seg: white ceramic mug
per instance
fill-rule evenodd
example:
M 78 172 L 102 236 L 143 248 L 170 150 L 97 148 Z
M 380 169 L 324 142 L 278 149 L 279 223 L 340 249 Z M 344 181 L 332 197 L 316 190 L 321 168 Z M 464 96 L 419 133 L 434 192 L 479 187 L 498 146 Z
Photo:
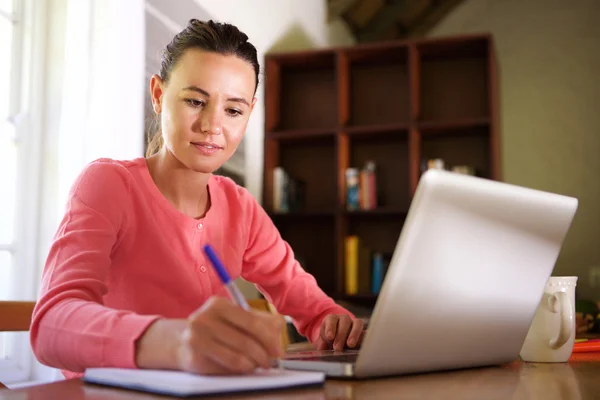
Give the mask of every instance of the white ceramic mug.
M 578 277 L 549 277 L 544 293 L 521 350 L 520 355 L 525 362 L 567 362 L 571 355 L 575 337 L 575 289 Z

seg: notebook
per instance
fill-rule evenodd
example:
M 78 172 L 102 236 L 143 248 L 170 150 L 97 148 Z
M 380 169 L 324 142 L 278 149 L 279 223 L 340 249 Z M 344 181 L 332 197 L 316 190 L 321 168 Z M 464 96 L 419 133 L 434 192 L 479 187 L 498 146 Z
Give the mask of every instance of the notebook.
M 181 397 L 267 390 L 282 389 L 306 386 L 323 386 L 325 379 L 325 374 L 321 372 L 299 371 L 287 370 L 278 368 L 258 370 L 254 374 L 230 376 L 205 376 L 178 371 L 137 369 L 103 368 L 91 368 L 86 370 L 83 378 L 84 382 L 155 393 L 165 395 Z

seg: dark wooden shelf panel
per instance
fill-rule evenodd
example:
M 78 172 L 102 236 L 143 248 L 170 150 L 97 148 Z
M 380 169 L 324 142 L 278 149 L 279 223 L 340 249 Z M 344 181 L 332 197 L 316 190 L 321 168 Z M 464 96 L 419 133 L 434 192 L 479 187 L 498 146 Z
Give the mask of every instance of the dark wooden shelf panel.
M 437 121 L 470 118 L 477 118 L 490 117 L 490 95 L 489 91 L 490 81 L 489 39 L 485 36 L 476 37 L 466 40 L 446 39 L 423 42 L 417 45 L 417 53 L 419 58 L 420 74 L 420 119 Z
M 269 216 L 273 219 L 285 219 L 308 218 L 332 218 L 336 216 L 336 212 L 332 210 L 331 211 L 323 210 L 309 210 L 305 211 L 301 211 L 279 212 L 268 212 Z
M 335 130 L 329 129 L 322 129 L 317 128 L 313 129 L 301 129 L 280 131 L 268 132 L 267 137 L 271 139 L 284 140 L 312 140 L 319 137 L 332 137 L 336 134 Z
M 463 132 L 461 131 L 482 128 L 488 128 L 490 125 L 490 119 L 486 117 L 481 118 L 468 118 L 445 121 L 426 121 L 417 123 L 417 127 L 422 135 L 433 135 L 450 133 Z
M 332 244 L 335 240 L 335 231 L 336 223 L 335 218 L 284 218 L 275 220 L 275 224 L 280 232 L 282 237 L 287 241 L 293 250 L 296 258 L 307 272 L 313 275 L 322 289 L 326 292 L 334 292 L 336 289 L 336 269 L 332 267 L 336 265 L 336 248 Z
M 334 130 L 337 126 L 338 105 L 337 88 L 336 65 L 336 52 L 320 50 L 314 53 L 267 55 L 266 60 L 268 98 L 272 99 L 276 97 L 278 101 L 267 103 L 267 130 L 281 130 L 312 129 L 329 128 Z
M 378 217 L 376 216 L 385 217 L 404 217 L 408 214 L 406 209 L 400 209 L 381 207 L 376 209 L 368 210 L 344 210 L 343 213 L 348 216 L 353 217 Z
M 374 135 L 392 135 L 400 133 L 403 134 L 407 134 L 409 129 L 409 125 L 404 123 L 393 123 L 391 124 L 387 124 L 355 126 L 349 126 L 342 128 L 342 132 L 343 132 L 349 135 L 356 136 L 363 135 L 367 136 Z
M 387 47 L 377 47 L 350 49 L 342 59 L 347 60 L 349 77 L 348 85 L 349 93 L 349 99 L 342 99 L 349 106 L 349 120 L 346 125 L 354 126 L 369 125 L 385 123 L 409 123 L 409 101 L 408 46 L 394 46 L 393 48 Z

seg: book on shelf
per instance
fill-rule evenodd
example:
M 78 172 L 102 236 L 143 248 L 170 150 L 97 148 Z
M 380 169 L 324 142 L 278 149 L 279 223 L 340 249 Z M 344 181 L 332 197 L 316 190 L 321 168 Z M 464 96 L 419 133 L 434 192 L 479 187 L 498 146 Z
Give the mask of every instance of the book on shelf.
M 377 295 L 379 292 L 391 260 L 391 255 L 387 253 L 379 251 L 374 251 L 365 246 L 357 235 L 350 235 L 345 238 L 345 263 L 344 267 L 345 275 L 345 294 L 350 296 L 362 294 Z
M 358 294 L 358 282 L 359 260 L 358 255 L 359 241 L 358 236 L 353 235 L 345 237 L 345 293 L 348 295 L 354 295 Z
M 299 211 L 304 209 L 305 185 L 303 181 L 292 176 L 283 168 L 279 166 L 274 168 L 273 175 L 273 211 L 279 213 L 286 213 L 292 211 Z
M 444 159 L 438 158 L 434 158 L 432 159 L 426 159 L 422 161 L 421 166 L 421 174 L 428 170 L 433 169 L 448 170 L 457 173 L 476 176 L 476 170 L 474 166 L 468 165 L 457 165 L 451 166 L 446 163 Z
M 380 291 L 391 260 L 391 256 L 387 254 L 380 252 L 373 253 L 371 269 L 372 273 L 371 284 L 371 292 L 374 294 L 378 294 Z
M 346 169 L 345 174 L 346 182 L 346 208 L 351 211 L 356 210 L 374 210 L 377 206 L 377 193 L 376 166 L 373 161 L 368 161 L 360 170 L 354 167 Z

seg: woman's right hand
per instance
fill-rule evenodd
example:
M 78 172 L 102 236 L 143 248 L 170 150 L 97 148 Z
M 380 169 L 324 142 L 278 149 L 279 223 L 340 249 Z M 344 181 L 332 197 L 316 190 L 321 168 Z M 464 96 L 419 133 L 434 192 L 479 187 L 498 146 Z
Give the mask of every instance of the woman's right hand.
M 212 297 L 200 308 L 188 318 L 186 326 L 179 336 L 179 345 L 176 352 L 177 362 L 180 369 L 185 371 L 202 374 L 235 374 L 252 372 L 257 368 L 271 368 L 274 359 L 284 356 L 281 341 L 281 333 L 285 326 L 285 322 L 280 316 L 265 312 L 254 310 L 247 311 L 227 299 L 216 297 Z
M 226 298 L 212 297 L 186 320 L 176 319 L 160 319 L 151 324 L 136 344 L 136 364 L 138 368 L 173 369 L 208 375 L 249 373 L 260 367 L 269 368 L 275 358 L 283 356 L 281 337 L 282 331 L 285 327 L 284 319 L 277 315 L 255 310 L 246 311 Z

